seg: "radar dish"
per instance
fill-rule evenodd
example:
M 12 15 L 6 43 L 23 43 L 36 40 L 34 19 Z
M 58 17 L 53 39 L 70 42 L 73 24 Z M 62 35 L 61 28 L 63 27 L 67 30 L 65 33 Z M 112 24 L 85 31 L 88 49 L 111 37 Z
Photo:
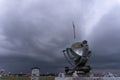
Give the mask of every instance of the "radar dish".
M 91 69 L 92 68 L 88 65 L 86 65 L 88 60 L 90 56 L 91 51 L 89 49 L 88 44 L 86 40 L 85 40 L 81 42 L 74 42 L 71 46 L 70 48 L 66 48 L 66 50 L 63 50 L 63 52 L 66 58 L 69 58 L 66 60 L 68 60 L 70 64 L 71 62 L 71 65 L 73 63 L 74 64 L 74 68 L 72 69 L 67 68 L 67 70 L 74 70 L 71 72 L 79 71 L 83 71 L 84 73 L 88 73 Z M 68 59 L 71 59 L 69 60 Z M 71 60 L 71 61 L 70 63 L 70 61 Z

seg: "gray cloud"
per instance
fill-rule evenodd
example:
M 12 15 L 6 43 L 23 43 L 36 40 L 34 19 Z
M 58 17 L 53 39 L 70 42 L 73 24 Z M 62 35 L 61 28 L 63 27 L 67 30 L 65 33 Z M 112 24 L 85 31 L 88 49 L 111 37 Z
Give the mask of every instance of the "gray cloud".
M 25 71 L 29 71 L 31 67 L 37 66 L 41 68 L 42 72 L 46 72 L 48 71 L 53 72 L 58 72 L 63 70 L 64 66 L 68 65 L 62 53 L 62 50 L 69 46 L 73 41 L 72 22 L 73 21 L 75 22 L 77 35 L 77 40 L 81 40 L 86 39 L 88 40 L 93 53 L 91 58 L 90 61 L 91 64 L 94 69 L 98 69 L 103 70 L 108 69 L 113 70 L 113 66 L 115 69 L 119 69 L 119 46 L 120 48 L 119 41 L 120 39 L 118 34 L 120 29 L 119 26 L 119 7 L 120 9 L 119 4 L 117 0 L 116 1 L 112 0 L 111 1 L 107 0 L 103 0 L 99 1 L 94 0 L 88 1 L 90 0 L 80 0 L 82 1 L 76 0 L 77 1 L 69 0 L 50 0 L 33 0 L 35 1 L 29 0 L 25 0 L 27 1 L 21 0 L 19 1 L 15 0 L 9 1 L 1 0 L 0 13 L 1 11 L 0 18 L 0 56 L 1 56 L 0 60 L 0 64 L 1 68 L 4 68 L 10 71 L 16 72 Z M 45 68 L 49 66 L 49 69 Z
M 100 24 L 97 24 L 92 33 L 93 37 L 92 37 L 93 39 L 91 40 L 91 44 L 93 44 L 92 47 L 94 51 L 93 50 L 93 55 L 91 61 L 92 64 L 95 69 L 111 70 L 115 70 L 115 71 L 119 72 L 119 68 L 120 64 L 119 63 L 119 57 L 120 59 L 119 55 L 120 49 L 119 39 L 120 41 L 119 32 L 120 31 L 119 24 L 120 26 L 119 21 L 119 17 L 118 19 L 119 15 L 118 14 L 120 13 L 119 10 L 120 7 L 118 6 L 115 7 L 107 14 L 103 17 L 99 23 Z M 93 64 L 92 62 L 93 60 Z

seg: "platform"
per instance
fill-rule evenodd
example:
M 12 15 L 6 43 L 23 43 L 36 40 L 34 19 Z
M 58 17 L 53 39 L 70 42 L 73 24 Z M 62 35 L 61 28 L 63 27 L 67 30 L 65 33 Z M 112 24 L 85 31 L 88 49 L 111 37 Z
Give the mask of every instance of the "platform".
M 61 77 L 55 77 L 55 80 L 120 80 L 120 77 L 81 77 L 77 78 L 69 77 L 63 77 L 65 78 Z

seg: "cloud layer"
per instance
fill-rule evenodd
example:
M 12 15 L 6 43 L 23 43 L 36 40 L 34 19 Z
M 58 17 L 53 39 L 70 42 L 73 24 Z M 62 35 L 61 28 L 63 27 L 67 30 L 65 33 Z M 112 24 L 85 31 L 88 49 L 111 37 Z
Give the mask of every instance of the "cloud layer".
M 88 1 L 90 0 L 74 0 L 76 1 L 70 0 L 19 0 L 21 1 L 14 0 L 8 1 L 4 0 L 0 0 L 0 57 L 1 55 L 0 62 L 0 68 L 4 68 L 9 71 L 14 72 L 29 71 L 30 68 L 36 66 L 40 67 L 42 70 L 42 72 L 48 72 L 46 71 L 55 72 L 63 71 L 64 66 L 68 65 L 68 64 L 64 57 L 62 53 L 62 50 L 69 46 L 73 42 L 73 38 L 72 21 L 74 21 L 76 27 L 77 37 L 77 41 L 80 40 L 86 39 L 88 40 L 93 53 L 91 57 L 90 62 L 93 68 L 97 70 L 105 70 L 109 68 L 111 70 L 115 69 L 119 70 L 119 65 L 120 67 L 119 60 L 120 45 L 119 43 L 120 39 L 119 35 L 120 31 L 119 25 L 120 4 L 119 0 L 104 0 L 98 1 L 94 0 Z M 49 69 L 47 68 L 49 65 Z

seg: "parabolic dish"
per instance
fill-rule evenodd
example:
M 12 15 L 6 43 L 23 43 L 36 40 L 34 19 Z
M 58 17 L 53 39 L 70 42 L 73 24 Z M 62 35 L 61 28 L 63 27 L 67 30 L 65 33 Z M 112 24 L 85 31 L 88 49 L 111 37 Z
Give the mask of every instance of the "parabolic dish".
M 80 56 L 84 55 L 83 54 L 83 48 L 81 47 L 83 47 L 81 42 L 76 42 L 72 44 L 71 48 L 74 52 Z

